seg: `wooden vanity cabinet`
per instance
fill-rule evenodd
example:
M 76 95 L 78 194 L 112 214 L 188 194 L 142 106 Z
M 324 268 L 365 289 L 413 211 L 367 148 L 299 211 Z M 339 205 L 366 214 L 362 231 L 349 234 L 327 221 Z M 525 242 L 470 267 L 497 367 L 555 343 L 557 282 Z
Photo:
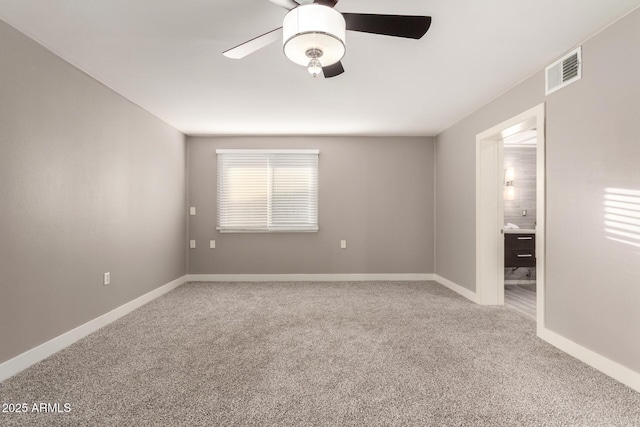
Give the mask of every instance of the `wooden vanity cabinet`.
M 535 234 L 527 234 L 509 233 L 504 235 L 505 237 L 505 253 L 504 264 L 505 268 L 524 267 L 536 267 L 535 246 Z

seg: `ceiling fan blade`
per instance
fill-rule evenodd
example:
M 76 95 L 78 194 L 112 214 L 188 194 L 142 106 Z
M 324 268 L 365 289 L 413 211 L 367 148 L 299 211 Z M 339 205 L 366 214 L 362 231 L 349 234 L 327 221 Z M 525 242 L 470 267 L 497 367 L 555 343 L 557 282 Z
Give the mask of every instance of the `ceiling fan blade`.
M 287 9 L 290 10 L 295 8 L 299 6 L 299 3 L 293 0 L 268 0 L 271 2 L 277 5 Z
M 325 78 L 329 78 L 337 76 L 341 74 L 345 71 L 340 61 L 338 61 L 338 62 L 329 66 L 323 67 L 323 73 Z
M 427 32 L 431 24 L 431 17 L 425 16 L 387 15 L 371 14 L 349 13 L 343 13 L 346 23 L 346 29 L 348 30 L 406 38 L 419 39 Z
M 334 8 L 338 1 L 339 0 L 315 0 L 314 3 L 323 5 Z
M 264 47 L 277 41 L 282 41 L 282 27 L 276 29 L 250 40 L 223 52 L 223 55 L 229 58 L 236 59 L 240 59 Z

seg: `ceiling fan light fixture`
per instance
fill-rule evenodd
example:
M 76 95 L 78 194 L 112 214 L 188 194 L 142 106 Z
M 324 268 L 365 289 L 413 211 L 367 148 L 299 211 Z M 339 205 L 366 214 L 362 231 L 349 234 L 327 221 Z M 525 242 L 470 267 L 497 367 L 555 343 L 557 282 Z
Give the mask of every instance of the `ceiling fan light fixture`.
M 292 62 L 309 68 L 311 73 L 311 65 L 309 58 L 318 60 L 306 54 L 310 51 L 318 50 L 322 57 L 322 66 L 328 66 L 336 63 L 342 59 L 346 51 L 345 43 L 346 23 L 341 13 L 330 7 L 315 3 L 301 5 L 288 12 L 283 21 L 283 49 L 285 54 Z

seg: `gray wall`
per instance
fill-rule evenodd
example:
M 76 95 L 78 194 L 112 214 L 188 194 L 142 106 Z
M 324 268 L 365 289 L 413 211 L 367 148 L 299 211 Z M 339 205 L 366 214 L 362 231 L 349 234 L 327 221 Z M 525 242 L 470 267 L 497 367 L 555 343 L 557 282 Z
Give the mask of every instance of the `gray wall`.
M 437 274 L 474 292 L 476 271 L 475 258 L 475 210 L 476 160 L 475 141 L 476 135 L 544 101 L 544 73 L 538 73 L 475 113 L 440 134 L 436 138 L 436 265 L 435 269 Z
M 183 135 L 70 65 L 0 21 L 0 241 L 0 363 L 74 328 L 185 274 L 186 211 L 186 143 Z M 102 286 L 102 273 L 111 272 L 112 285 Z
M 536 224 L 536 147 L 517 147 L 509 146 L 504 148 L 504 168 L 514 167 L 515 171 L 514 189 L 515 193 L 514 200 L 504 200 L 504 224 L 511 223 L 517 225 L 522 228 L 534 229 Z M 521 215 L 524 209 L 526 212 L 526 216 Z
M 433 273 L 434 225 L 434 144 L 432 138 L 388 137 L 231 137 L 227 138 L 188 138 L 189 178 L 189 205 L 197 207 L 197 216 L 190 216 L 190 239 L 197 240 L 197 248 L 189 251 L 189 274 L 220 274 L 243 273 L 261 274 L 362 273 Z M 277 233 L 223 234 L 216 231 L 216 148 L 315 148 L 320 150 L 319 166 L 319 233 Z M 347 249 L 340 249 L 340 239 L 347 239 Z M 209 249 L 210 239 L 216 240 L 216 249 Z
M 636 10 L 583 44 L 583 79 L 547 97 L 544 93 L 544 74 L 540 72 L 436 137 L 437 190 L 436 272 L 444 277 L 475 291 L 475 135 L 546 100 L 547 235 L 546 325 L 549 329 L 577 343 L 640 373 L 640 252 L 639 247 L 607 239 L 604 221 L 604 197 L 606 188 L 619 188 L 640 191 L 640 119 L 640 86 L 637 81 L 640 71 L 640 10 Z M 628 240 L 640 244 L 640 232 Z

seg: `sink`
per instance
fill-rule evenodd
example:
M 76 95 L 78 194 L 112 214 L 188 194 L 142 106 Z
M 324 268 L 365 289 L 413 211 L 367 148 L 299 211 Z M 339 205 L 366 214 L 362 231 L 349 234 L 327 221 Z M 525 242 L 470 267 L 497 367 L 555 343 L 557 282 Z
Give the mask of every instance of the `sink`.
M 535 229 L 517 228 L 519 229 L 507 228 L 509 229 L 505 228 L 503 229 L 505 234 L 535 234 Z

